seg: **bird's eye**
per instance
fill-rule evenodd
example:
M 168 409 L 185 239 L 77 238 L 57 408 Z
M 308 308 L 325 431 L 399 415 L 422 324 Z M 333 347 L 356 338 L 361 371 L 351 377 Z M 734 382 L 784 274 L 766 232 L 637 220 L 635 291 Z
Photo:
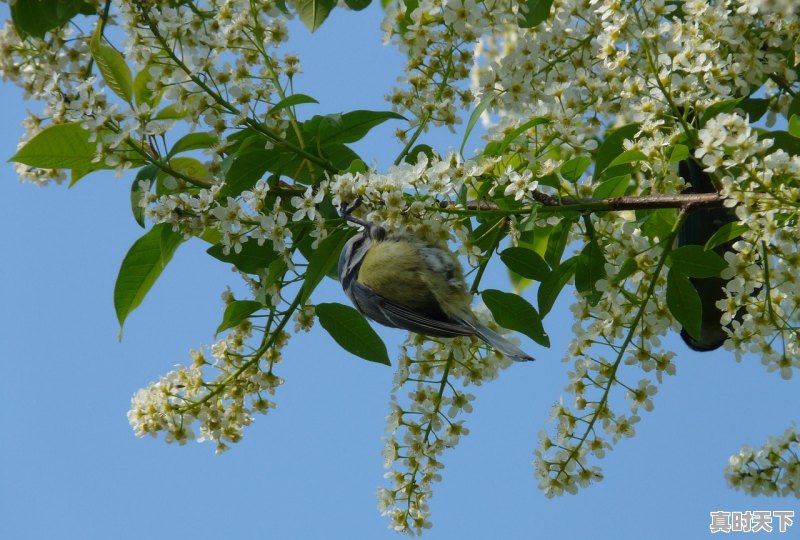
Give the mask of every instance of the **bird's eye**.
M 384 228 L 378 225 L 373 224 L 370 228 L 369 233 L 370 238 L 377 241 L 383 241 L 386 236 L 386 232 Z

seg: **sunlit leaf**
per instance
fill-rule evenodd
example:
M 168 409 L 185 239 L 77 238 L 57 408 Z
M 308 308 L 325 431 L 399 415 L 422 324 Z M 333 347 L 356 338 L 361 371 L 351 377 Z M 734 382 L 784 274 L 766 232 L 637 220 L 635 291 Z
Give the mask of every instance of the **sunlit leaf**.
M 92 55 L 107 86 L 116 94 L 127 102 L 132 104 L 133 96 L 133 80 L 131 72 L 122 54 L 115 49 L 102 43 L 99 31 L 95 33 L 90 43 L 90 48 Z
M 94 162 L 97 150 L 97 144 L 89 140 L 91 134 L 78 123 L 68 123 L 49 126 L 25 143 L 9 161 L 21 163 L 34 167 L 46 169 L 74 169 L 93 170 L 102 165 Z

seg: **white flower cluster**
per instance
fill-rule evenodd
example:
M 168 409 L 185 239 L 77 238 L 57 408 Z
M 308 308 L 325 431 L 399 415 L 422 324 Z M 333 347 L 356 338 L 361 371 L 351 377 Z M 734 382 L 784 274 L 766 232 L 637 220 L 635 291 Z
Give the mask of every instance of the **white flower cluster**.
M 130 102 L 109 95 L 98 77 L 90 76 L 95 62 L 90 49 L 91 31 L 82 32 L 77 25 L 66 25 L 49 33 L 46 41 L 29 37 L 22 42 L 9 22 L 0 32 L 0 75 L 24 87 L 27 98 L 44 101 L 42 115 L 28 117 L 20 146 L 49 125 L 79 121 L 91 134 L 91 140 L 97 143 L 96 161 L 99 166 L 117 169 L 118 173 L 147 159 L 156 161 L 169 150 L 155 146 L 160 137 L 169 131 L 178 120 L 206 128 L 221 141 L 224 130 L 240 126 L 253 116 L 279 137 L 288 122 L 286 109 L 272 112 L 268 108 L 283 98 L 282 83 L 300 70 L 297 58 L 289 54 L 281 61 L 273 51 L 288 38 L 286 17 L 271 0 L 209 0 L 200 2 L 193 8 L 168 2 L 133 2 L 119 0 L 106 23 L 106 29 L 119 24 L 127 39 L 121 52 L 136 81 L 135 100 Z M 16 165 L 22 179 L 42 183 L 64 180 L 63 171 L 40 170 Z M 206 166 L 211 175 L 218 173 L 225 145 L 221 142 L 210 150 L 212 162 Z M 233 65 L 225 54 L 232 50 L 238 51 Z
M 800 258 L 798 243 L 800 227 L 795 216 L 800 195 L 800 157 L 791 155 L 780 149 L 771 150 L 774 141 L 768 138 L 761 140 L 745 118 L 732 114 L 721 114 L 710 121 L 698 134 L 703 144 L 697 153 L 709 171 L 716 172 L 722 184 L 721 192 L 736 209 L 737 218 L 748 226 L 734 246 L 735 251 L 726 253 L 725 258 L 729 265 L 722 275 L 726 281 L 726 298 L 718 302 L 718 307 L 723 311 L 722 324 L 731 324 L 726 349 L 735 351 L 738 361 L 748 352 L 757 354 L 770 372 L 777 370 L 784 379 L 789 379 L 800 366 L 800 337 L 795 329 L 800 325 L 800 283 L 796 271 Z
M 675 118 L 681 110 L 700 114 L 719 101 L 732 97 L 736 92 L 763 85 L 770 77 L 789 85 L 798 77 L 791 67 L 797 62 L 785 61 L 786 51 L 800 52 L 796 38 L 800 25 L 796 3 L 791 0 L 768 2 L 753 0 L 686 1 L 679 5 L 661 0 L 622 2 L 615 0 L 556 0 L 550 17 L 530 32 L 511 23 L 486 28 L 486 35 L 477 50 L 473 81 L 474 94 L 496 94 L 499 124 L 491 129 L 490 138 L 496 139 L 534 117 L 549 121 L 528 131 L 530 141 L 520 147 L 532 164 L 546 155 L 542 151 L 557 148 L 563 160 L 592 148 L 599 129 L 607 122 L 617 126 L 630 122 L 640 123 L 642 133 L 657 137 L 650 146 L 660 147 L 668 143 L 675 126 L 665 126 L 665 118 Z M 791 99 L 790 94 L 782 91 L 778 109 L 785 111 Z M 766 90 L 774 95 L 778 87 L 774 82 L 767 82 Z
M 571 493 L 603 477 L 600 467 L 588 463 L 591 458 L 602 459 L 607 451 L 622 438 L 634 436 L 641 410 L 651 411 L 657 388 L 649 377 L 640 378 L 635 385 L 628 380 L 639 375 L 623 373 L 623 364 L 647 373 L 653 372 L 658 382 L 662 382 L 663 375 L 675 375 L 674 352 L 660 350 L 660 338 L 673 328 L 674 322 L 663 300 L 665 281 L 663 274 L 653 283 L 663 252 L 658 239 L 646 236 L 628 213 L 606 215 L 593 221 L 594 233 L 605 247 L 606 277 L 595 284 L 602 294 L 594 305 L 578 295 L 579 301 L 572 306 L 575 323 L 572 329 L 574 337 L 564 361 L 575 361 L 567 390 L 574 397 L 571 405 L 560 402 L 554 406 L 551 417 L 557 424 L 554 436 L 541 433 L 535 464 L 539 485 L 548 497 Z M 619 387 L 625 389 L 624 400 L 613 391 Z M 623 407 L 625 400 L 631 414 L 616 412 Z
M 268 244 L 283 260 L 287 271 L 300 266 L 293 227 L 313 222 L 315 226 L 310 233 L 319 242 L 326 233 L 326 222 L 318 208 L 324 196 L 330 197 L 335 205 L 351 203 L 361 196 L 364 205 L 358 210 L 370 209 L 368 218 L 391 228 L 407 228 L 435 242 L 447 242 L 457 236 L 464 254 L 477 259 L 482 251 L 468 241 L 468 232 L 457 215 L 447 222 L 439 218 L 440 203 L 447 201 L 451 210 L 464 211 L 455 201 L 456 195 L 466 187 L 477 188 L 479 182 L 485 182 L 485 168 L 473 162 L 462 162 L 454 155 L 432 160 L 420 155 L 415 165 L 404 163 L 383 174 L 373 171 L 337 175 L 313 188 L 309 187 L 293 196 L 270 198 L 270 187 L 261 179 L 252 188 L 236 197 L 220 197 L 223 185 L 157 196 L 144 180 L 141 184 L 141 204 L 150 220 L 156 223 L 169 223 L 188 237 L 212 230 L 217 231 L 224 254 L 239 254 L 249 242 L 259 245 Z M 211 364 L 201 361 L 191 369 L 180 368 L 135 395 L 129 417 L 138 435 L 166 432 L 168 441 L 184 442 L 194 438 L 193 423 L 200 422 L 200 439 L 213 439 L 224 449 L 241 436 L 241 428 L 250 423 L 253 410 L 267 410 L 275 405 L 260 394 L 265 390 L 270 394 L 281 381 L 272 374 L 272 363 L 278 360 L 284 336 L 265 350 L 244 351 L 253 330 L 252 324 L 246 321 L 211 349 L 216 361 Z M 282 295 L 284 285 L 301 276 L 265 280 L 269 271 L 266 267 L 261 276 L 243 275 L 252 289 L 253 297 L 278 310 L 288 306 Z M 530 178 L 510 170 L 492 182 L 492 189 L 513 191 L 532 184 Z M 294 312 L 295 331 L 308 330 L 314 323 L 314 306 L 306 305 Z M 454 412 L 464 395 L 442 401 Z M 481 368 L 472 375 L 477 380 L 483 380 L 487 368 Z M 204 379 L 203 366 L 207 371 L 216 370 L 213 380 Z M 446 346 L 438 344 L 440 352 L 446 350 Z
M 529 171 L 519 172 L 506 165 L 499 174 L 494 170 L 502 165 L 496 159 L 485 159 L 479 162 L 470 160 L 462 161 L 460 157 L 452 153 L 440 158 L 429 158 L 420 152 L 414 165 L 404 162 L 383 173 L 372 170 L 359 173 L 347 173 L 333 176 L 329 188 L 335 206 L 343 202 L 350 203 L 361 197 L 369 211 L 367 218 L 371 221 L 381 223 L 391 230 L 411 230 L 415 235 L 437 243 L 445 243 L 455 239 L 457 252 L 467 257 L 472 265 L 477 264 L 482 252 L 469 235 L 462 216 L 469 213 L 463 206 L 463 191 L 484 189 L 490 196 L 501 194 L 511 196 L 522 204 L 534 202 L 532 192 L 539 186 Z M 512 225 L 516 223 L 515 217 L 508 215 Z
M 800 498 L 800 459 L 797 455 L 800 451 L 800 433 L 794 425 L 781 436 L 775 437 L 771 436 L 763 446 L 757 450 L 744 446 L 738 455 L 731 456 L 725 474 L 728 484 L 732 487 L 753 496 L 762 495 L 792 496 Z
M 476 341 L 469 338 L 433 341 L 412 334 L 404 345 L 395 377 L 395 393 L 390 404 L 390 413 L 387 419 L 384 458 L 385 467 L 393 469 L 385 474 L 391 486 L 378 489 L 378 507 L 382 514 L 390 517 L 390 528 L 416 536 L 431 526 L 428 502 L 432 495 L 432 483 L 441 480 L 441 471 L 444 467 L 440 457 L 446 449 L 454 447 L 469 431 L 463 420 L 456 419 L 462 414 L 471 412 L 474 397 L 463 389 L 470 384 L 478 385 L 496 378 L 500 370 L 510 365 L 511 361 L 493 350 L 480 355 Z M 404 398 L 397 395 L 400 391 L 407 392 Z
M 285 334 L 271 348 L 248 351 L 245 343 L 251 332 L 250 324 L 244 324 L 211 347 L 213 361 L 209 362 L 203 350 L 192 351 L 192 366 L 180 366 L 134 394 L 128 419 L 138 437 L 149 435 L 154 437 L 163 431 L 167 442 L 177 442 L 182 445 L 191 440 L 215 442 L 217 454 L 226 451 L 230 444 L 241 440 L 243 428 L 252 423 L 254 413 L 265 414 L 277 405 L 268 398 L 284 381 L 274 373 L 273 367 L 281 360 L 280 351 L 289 337 Z
M 396 111 L 409 111 L 413 120 L 421 129 L 427 129 L 429 123 L 438 126 L 446 126 L 452 130 L 462 121 L 457 110 L 474 105 L 474 93 L 467 88 L 467 81 L 474 62 L 474 48 L 480 35 L 515 21 L 514 3 L 507 0 L 480 2 L 473 0 L 422 0 L 411 10 L 405 2 L 392 3 L 387 9 L 383 25 L 386 41 L 393 41 L 408 57 L 405 72 L 398 80 L 401 86 L 394 89 L 387 99 Z
M 186 192 L 157 196 L 151 192 L 147 181 L 140 181 L 142 192 L 146 194 L 139 202 L 146 211 L 146 217 L 155 223 L 171 223 L 175 230 L 180 230 L 187 237 L 202 234 L 209 226 L 220 233 L 220 242 L 225 253 L 240 253 L 245 242 L 252 241 L 260 246 L 269 240 L 275 253 L 284 257 L 286 263 L 292 267 L 290 246 L 292 239 L 291 223 L 299 221 L 309 214 L 308 201 L 319 201 L 324 194 L 326 183 L 322 183 L 315 195 L 309 186 L 304 195 L 291 197 L 289 203 L 296 210 L 291 217 L 282 198 L 277 196 L 271 208 L 264 208 L 264 200 L 270 188 L 265 181 L 259 180 L 251 190 L 244 191 L 237 197 L 225 197 L 223 201 L 219 195 L 222 186 L 216 185 L 210 188 L 197 190 L 194 194 Z M 312 208 L 311 215 L 324 225 L 324 221 L 316 210 Z

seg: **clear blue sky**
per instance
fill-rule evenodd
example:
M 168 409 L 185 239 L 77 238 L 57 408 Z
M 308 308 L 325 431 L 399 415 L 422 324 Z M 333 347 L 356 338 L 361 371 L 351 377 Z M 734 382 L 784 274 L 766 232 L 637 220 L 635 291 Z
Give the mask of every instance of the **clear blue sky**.
M 10 164 L 1 163 L 0 195 L 6 206 L 0 215 L 6 235 L 0 267 L 0 340 L 3 352 L 0 379 L 0 539 L 17 540 L 57 538 L 63 540 L 167 538 L 364 539 L 397 538 L 377 512 L 375 490 L 382 482 L 381 438 L 392 378 L 392 369 L 358 360 L 338 348 L 321 328 L 292 340 L 279 374 L 287 381 L 274 398 L 280 407 L 245 430 L 245 439 L 225 455 L 215 456 L 213 444 L 166 445 L 162 440 L 135 439 L 125 417 L 133 393 L 177 364 L 188 361 L 188 349 L 211 343 L 221 316 L 220 293 L 228 283 L 238 288 L 238 278 L 221 263 L 206 256 L 201 241 L 183 245 L 142 306 L 128 319 L 123 342 L 118 342 L 112 295 L 117 270 L 128 247 L 142 232 L 130 215 L 128 193 L 133 174 L 118 179 L 107 173 L 94 173 L 72 188 L 53 186 L 42 189 L 19 183 Z M 722 473 L 728 457 L 746 443 L 756 446 L 797 418 L 797 384 L 767 373 L 755 357 L 737 365 L 728 352 L 694 353 L 673 337 L 666 343 L 677 351 L 678 374 L 661 385 L 653 413 L 644 413 L 635 439 L 623 441 L 602 463 L 606 479 L 574 496 L 547 500 L 537 488 L 531 461 L 538 431 L 546 428 L 551 405 L 563 395 L 570 364 L 562 361 L 572 325 L 565 297 L 544 322 L 553 344 L 547 351 L 525 339 L 524 346 L 540 360 L 532 364 L 514 365 L 493 383 L 471 390 L 479 397 L 467 422 L 472 433 L 444 457 L 444 481 L 434 487 L 431 539 L 542 538 L 692 539 L 709 537 L 709 510 L 795 510 L 800 521 L 798 500 L 754 499 L 727 490 Z M 381 97 L 391 88 L 402 61 L 394 50 L 380 47 L 379 10 L 374 6 L 365 13 L 336 12 L 314 36 L 295 28 L 293 49 L 299 53 L 305 68 L 297 89 L 321 100 L 314 112 L 327 113 L 361 108 L 386 109 Z M 38 104 L 24 104 L 19 89 L 0 83 L 2 125 L 0 153 L 5 161 L 15 150 L 24 109 L 40 110 Z M 399 149 L 388 126 L 357 148 L 363 157 L 384 167 Z M 337 283 L 328 280 L 317 293 L 315 300 L 347 302 Z M 427 140 L 440 150 L 459 146 L 461 138 L 443 133 Z M 403 332 L 378 328 L 394 355 Z M 503 273 L 495 266 L 495 286 L 503 286 Z M 800 535 L 799 523 L 785 537 Z

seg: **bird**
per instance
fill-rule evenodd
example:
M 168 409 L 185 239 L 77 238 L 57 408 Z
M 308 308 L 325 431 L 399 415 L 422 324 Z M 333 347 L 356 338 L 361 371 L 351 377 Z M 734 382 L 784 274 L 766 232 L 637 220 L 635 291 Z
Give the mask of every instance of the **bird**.
M 349 208 L 344 202 L 339 210 L 344 219 L 364 228 L 347 241 L 342 250 L 338 264 L 338 274 L 344 291 L 357 310 L 366 317 L 385 326 L 403 329 L 430 337 L 449 338 L 460 336 L 476 336 L 513 361 L 531 361 L 535 359 L 508 340 L 479 322 L 471 308 L 471 296 L 465 283 L 463 271 L 455 255 L 445 248 L 435 245 L 406 232 L 388 232 L 380 225 L 356 218 L 350 214 L 362 203 L 360 198 Z

